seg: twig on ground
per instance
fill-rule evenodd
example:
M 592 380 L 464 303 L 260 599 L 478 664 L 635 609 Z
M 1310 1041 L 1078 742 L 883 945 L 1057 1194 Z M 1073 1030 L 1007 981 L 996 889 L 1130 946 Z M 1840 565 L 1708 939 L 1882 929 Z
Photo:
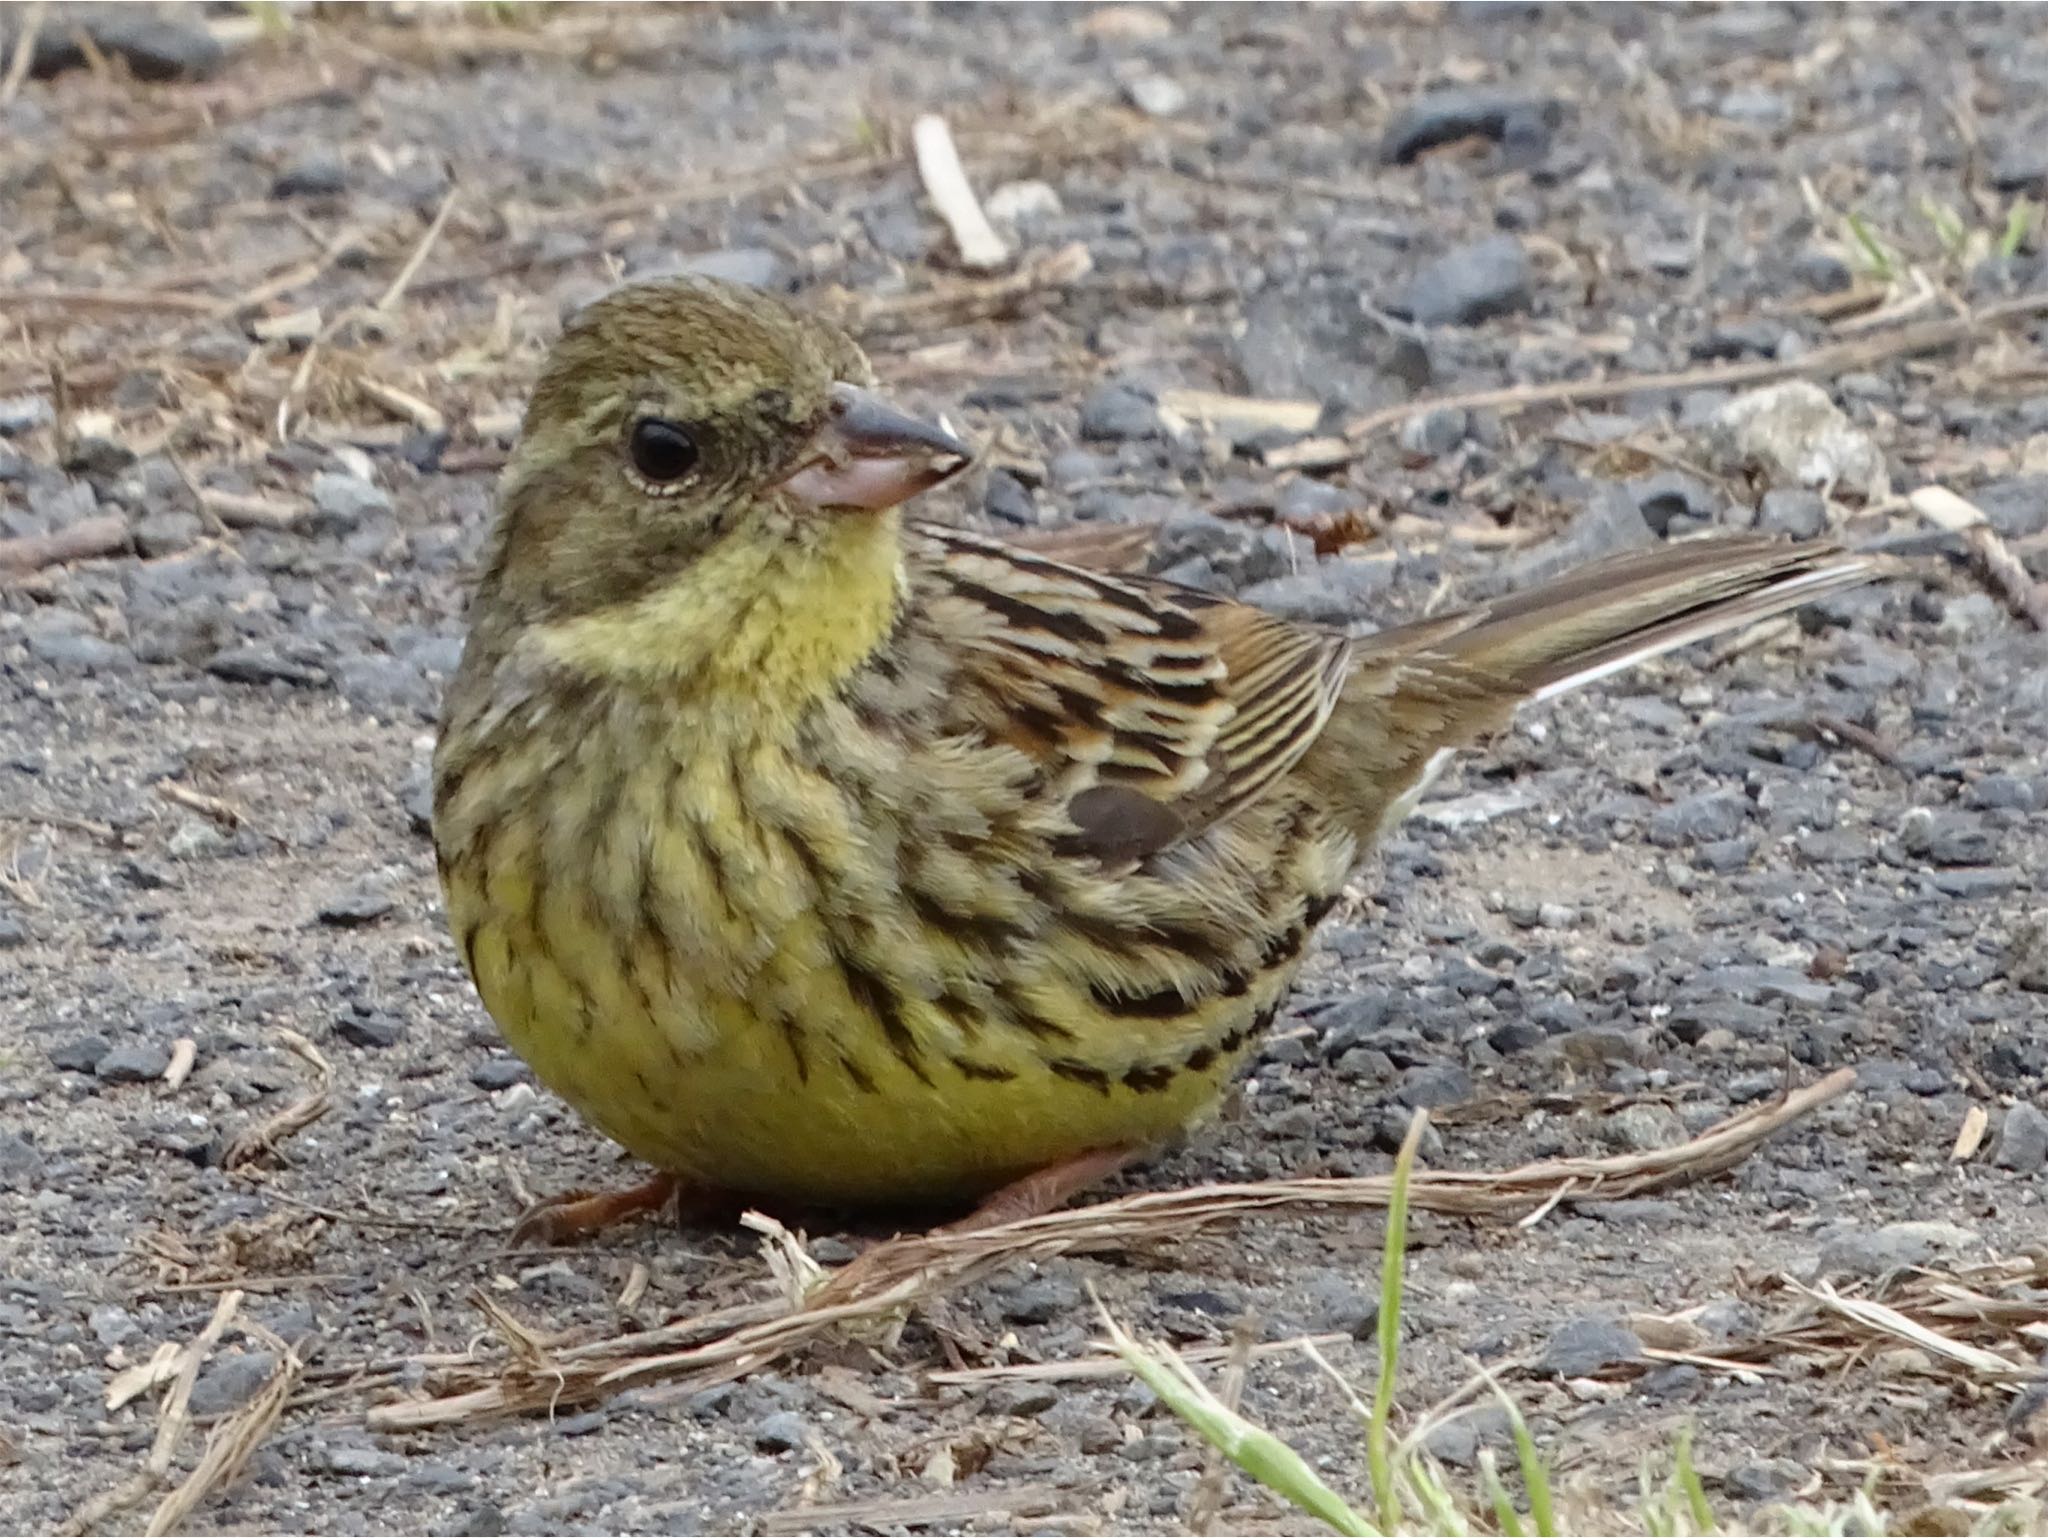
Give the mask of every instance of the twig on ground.
M 0 77 L 0 107 L 4 107 L 13 101 L 28 76 L 47 9 L 46 0 L 32 0 L 21 12 L 21 25 L 4 77 Z
M 118 515 L 102 515 L 81 520 L 49 534 L 20 536 L 0 541 L 0 574 L 24 574 L 52 565 L 113 554 L 126 548 L 130 540 L 126 520 Z
M 212 514 L 226 527 L 238 529 L 264 529 L 287 531 L 297 526 L 310 512 L 304 504 L 275 500 L 257 495 L 233 492 L 211 487 L 201 487 L 197 493 L 202 510 Z
M 993 271 L 1010 261 L 1010 248 L 990 224 L 971 187 L 945 119 L 937 114 L 924 114 L 913 123 L 912 138 L 917 169 L 928 196 L 951 233 L 963 266 L 972 271 Z
M 1505 415 L 1545 406 L 1563 406 L 1615 399 L 1641 392 L 1655 393 L 1755 385 L 1788 378 L 1830 376 L 1868 368 L 1884 360 L 1943 350 L 2048 313 L 2048 292 L 2037 292 L 1983 307 L 1970 317 L 1927 322 L 1817 348 L 1797 357 L 1656 373 L 1515 386 L 1422 398 L 1365 413 L 1345 424 L 1344 435 L 1353 444 L 1399 425 L 1416 413 L 1441 408 L 1487 409 Z
M 164 780 L 157 783 L 156 790 L 160 797 L 175 804 L 197 812 L 226 829 L 233 830 L 239 828 L 245 820 L 239 808 L 222 798 L 203 793 L 176 781 Z
M 298 1032 L 280 1027 L 277 1031 L 289 1048 L 313 1069 L 317 1080 L 312 1090 L 277 1113 L 236 1136 L 222 1154 L 221 1167 L 230 1171 L 274 1151 L 279 1144 L 318 1120 L 332 1108 L 333 1068 L 313 1043 Z
M 451 186 L 431 220 L 402 267 L 373 307 L 379 313 L 389 315 L 395 312 L 417 273 L 438 240 L 457 202 L 459 187 Z
M 1981 508 L 1943 486 L 1926 486 L 1909 494 L 1905 500 L 1915 513 L 1942 530 L 1961 535 L 1971 550 L 1986 584 L 2012 611 L 2039 631 L 2048 631 L 2048 591 L 2034 581 L 2025 567 L 1986 520 Z

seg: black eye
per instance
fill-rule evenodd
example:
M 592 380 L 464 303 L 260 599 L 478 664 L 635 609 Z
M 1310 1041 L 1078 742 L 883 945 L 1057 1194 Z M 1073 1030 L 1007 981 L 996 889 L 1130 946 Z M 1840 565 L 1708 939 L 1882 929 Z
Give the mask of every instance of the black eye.
M 700 458 L 697 443 L 690 430 L 675 422 L 658 418 L 643 418 L 633 426 L 630 441 L 630 452 L 636 471 L 654 484 L 666 484 L 679 480 L 694 468 Z

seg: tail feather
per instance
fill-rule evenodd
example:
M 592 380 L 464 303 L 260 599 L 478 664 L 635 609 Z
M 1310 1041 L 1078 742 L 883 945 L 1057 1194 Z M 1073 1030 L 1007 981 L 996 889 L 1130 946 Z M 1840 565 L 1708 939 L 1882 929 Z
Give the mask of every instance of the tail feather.
M 1357 643 L 1341 702 L 1303 768 L 1367 843 L 1405 815 L 1453 753 L 1506 726 L 1518 706 L 1562 693 L 1650 658 L 1871 580 L 1890 567 L 1884 557 L 1855 554 L 1829 544 L 1793 544 L 1749 536 L 1689 542 L 1599 562 L 1538 588 L 1452 615 L 1380 632 Z
M 1417 658 L 1436 655 L 1498 681 L 1526 700 L 1547 699 L 1651 658 L 1869 581 L 1884 568 L 1882 557 L 1860 555 L 1829 544 L 1790 544 L 1756 535 L 1682 543 L 1595 563 L 1560 580 L 1450 617 L 1381 633 L 1366 642 L 1368 655 Z

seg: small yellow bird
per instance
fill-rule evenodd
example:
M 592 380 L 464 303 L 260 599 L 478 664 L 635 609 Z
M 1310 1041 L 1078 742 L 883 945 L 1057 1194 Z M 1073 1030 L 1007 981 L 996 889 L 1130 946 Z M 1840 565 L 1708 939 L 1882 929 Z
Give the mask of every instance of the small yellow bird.
M 1084 569 L 960 531 L 902 520 L 897 506 L 967 464 L 966 445 L 883 404 L 863 353 L 840 330 L 764 294 L 701 280 L 624 287 L 581 311 L 546 361 L 510 465 L 435 759 L 435 839 L 451 928 L 485 1005 L 544 1083 L 660 1174 L 632 1192 L 564 1197 L 530 1214 L 523 1232 L 562 1237 L 683 1198 L 867 1204 L 980 1201 L 979 1221 L 1046 1209 L 1204 1116 L 1281 1005 L 1313 931 L 1377 837 L 1406 811 L 1450 753 L 1502 728 L 1516 708 L 1700 638 L 1867 580 L 1876 563 L 1833 547 L 1745 537 L 1686 543 L 1611 560 L 1525 595 L 1356 640 L 1163 582 Z

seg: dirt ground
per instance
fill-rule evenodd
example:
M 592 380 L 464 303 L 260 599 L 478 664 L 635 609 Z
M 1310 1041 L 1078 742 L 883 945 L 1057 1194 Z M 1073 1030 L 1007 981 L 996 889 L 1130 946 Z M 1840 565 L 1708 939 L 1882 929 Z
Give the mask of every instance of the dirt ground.
M 1189 1238 L 1005 1268 L 936 1299 L 894 1338 L 821 1341 L 721 1387 L 643 1383 L 546 1412 L 383 1432 L 369 1412 L 439 1398 L 530 1353 L 777 1296 L 757 1234 L 644 1225 L 572 1251 L 509 1253 L 501 1237 L 528 1195 L 634 1175 L 502 1048 L 442 931 L 421 777 L 475 547 L 525 386 L 563 311 L 619 277 L 692 266 L 792 290 L 847 317 L 904 400 L 950 413 L 989 453 L 934 511 L 994 529 L 1159 521 L 1148 564 L 1306 617 L 1368 626 L 1509 587 L 1610 546 L 1755 524 L 1891 549 L 1901 574 L 1737 645 L 1698 649 L 1542 711 L 1443 781 L 1325 928 L 1300 992 L 1223 1120 L 1113 1189 L 1385 1171 L 1413 1106 L 1431 1108 L 1430 1167 L 1471 1170 L 1660 1148 L 1843 1066 L 1858 1082 L 1724 1175 L 1625 1201 L 1563 1201 L 1534 1221 L 1416 1217 L 1401 1399 L 1413 1415 L 1490 1365 L 1581 1499 L 1624 1513 L 1640 1466 L 1689 1424 L 1710 1495 L 1732 1523 L 1777 1500 L 1842 1498 L 1871 1478 L 1896 1508 L 2025 1489 L 2038 1458 L 2048 1144 L 2047 653 L 2023 600 L 1901 499 L 1938 484 L 1983 508 L 2011 560 L 2048 575 L 2048 394 L 2039 203 L 2048 191 L 2048 28 L 2024 8 L 1454 8 L 1129 7 L 170 12 L 154 40 L 88 11 L 2 12 L 0 173 L 0 1527 L 50 1532 L 142 1472 L 173 1387 L 127 1371 L 199 1336 L 228 1288 L 244 1294 L 199 1372 L 160 1483 L 90 1521 L 136 1531 L 221 1424 L 262 1430 L 240 1481 L 206 1489 L 185 1527 L 239 1532 L 1138 1531 L 1180 1528 L 1204 1466 L 1196 1441 L 1124 1374 L 976 1373 L 1096 1354 L 1094 1305 L 1183 1350 L 1316 1334 L 1339 1369 L 1370 1382 L 1379 1218 L 1281 1207 Z M 1810 371 L 1867 457 L 1821 497 L 1716 445 L 1729 379 Z M 1295 1349 L 1255 1362 L 1243 1403 L 1346 1490 L 1363 1490 L 1363 1449 L 1336 1389 Z M 939 111 L 1013 250 L 1003 269 L 964 273 L 913 169 L 909 121 Z M 2003 1371 L 1829 1315 L 1802 1286 L 1908 1303 L 1954 1275 L 2006 1306 L 1913 1315 L 2004 1359 Z M 1464 391 L 1677 373 L 1577 402 L 1439 403 Z M 1491 1411 L 1430 1436 L 1456 1480 L 1503 1431 Z M 1300 1528 L 1267 1492 L 1233 1477 L 1224 1530 Z M 1210 422 L 1187 389 L 1301 405 Z M 840 1262 L 875 1230 L 812 1222 L 815 1257 Z

